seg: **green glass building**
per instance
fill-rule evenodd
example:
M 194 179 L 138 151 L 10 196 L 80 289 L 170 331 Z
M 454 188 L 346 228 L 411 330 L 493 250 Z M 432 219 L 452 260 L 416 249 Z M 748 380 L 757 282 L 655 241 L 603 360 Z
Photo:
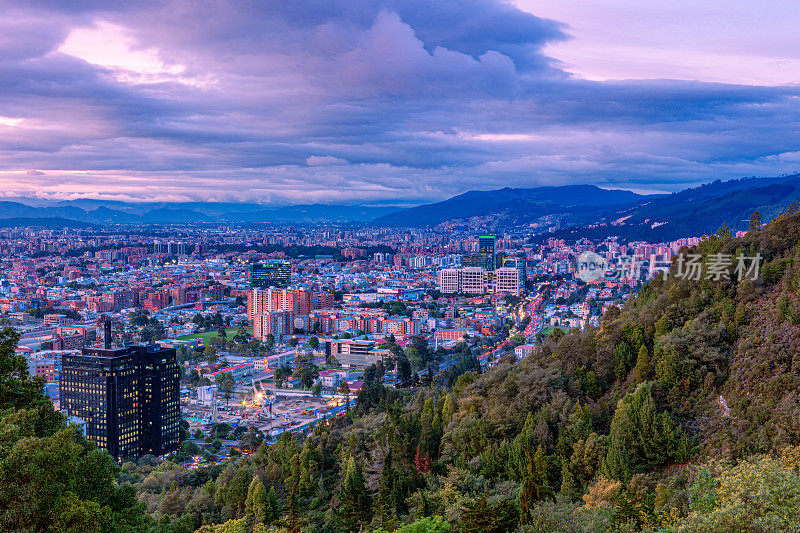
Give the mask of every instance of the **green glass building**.
M 492 271 L 496 269 L 496 236 L 480 236 L 478 240 L 478 253 L 485 258 L 486 269 Z
M 288 287 L 291 283 L 291 263 L 287 261 L 271 261 L 263 263 L 251 265 L 251 288 L 265 289 L 272 286 L 281 287 Z

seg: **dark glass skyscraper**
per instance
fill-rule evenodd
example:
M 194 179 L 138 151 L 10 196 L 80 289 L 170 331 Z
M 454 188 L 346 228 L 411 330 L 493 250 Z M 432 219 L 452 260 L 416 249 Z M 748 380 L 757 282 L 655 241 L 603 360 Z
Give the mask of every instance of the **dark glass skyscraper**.
M 480 236 L 478 240 L 478 253 L 485 258 L 486 269 L 492 271 L 496 269 L 496 252 L 495 250 L 496 236 Z
M 487 257 L 485 254 L 475 253 L 472 253 L 462 256 L 461 263 L 461 267 L 479 267 L 485 270 L 489 271 L 491 266 L 487 259 Z
M 159 456 L 178 449 L 180 433 L 179 376 L 175 350 L 149 346 L 133 346 L 121 348 L 84 348 L 81 354 L 63 355 L 60 377 L 60 408 L 69 416 L 75 416 L 85 421 L 87 438 L 119 460 L 136 458 L 148 454 Z
M 261 264 L 255 264 L 251 265 L 251 288 L 265 289 L 272 286 L 283 287 L 288 287 L 291 283 L 291 263 L 287 261 L 271 261 Z

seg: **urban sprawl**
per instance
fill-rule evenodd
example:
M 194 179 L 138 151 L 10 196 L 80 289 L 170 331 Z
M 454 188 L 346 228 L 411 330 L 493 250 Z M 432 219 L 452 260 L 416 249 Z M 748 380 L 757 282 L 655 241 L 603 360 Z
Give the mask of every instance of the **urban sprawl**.
M 668 270 L 673 256 L 701 239 L 688 238 L 666 243 L 622 242 L 613 236 L 600 242 L 549 239 L 536 243 L 527 235 L 511 234 L 494 236 L 406 230 L 323 227 L 227 228 L 165 227 L 157 230 L 16 228 L 0 231 L 0 319 L 19 333 L 18 353 L 27 359 L 30 374 L 46 379 L 46 391 L 56 407 L 82 428 L 87 437 L 119 460 L 172 453 L 188 469 L 246 452 L 286 431 L 305 433 L 346 411 L 365 385 L 377 379 L 395 388 L 435 382 L 455 367 L 493 366 L 500 358 L 524 358 L 543 337 L 574 328 L 599 325 L 600 316 L 632 295 L 642 283 Z M 584 279 L 580 259 L 587 251 L 602 259 L 603 271 Z

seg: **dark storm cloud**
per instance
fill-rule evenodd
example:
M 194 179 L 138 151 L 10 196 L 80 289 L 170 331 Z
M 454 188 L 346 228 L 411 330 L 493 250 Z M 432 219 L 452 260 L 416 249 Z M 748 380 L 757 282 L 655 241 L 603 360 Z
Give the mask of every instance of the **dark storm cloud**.
M 284 202 L 375 202 L 400 199 L 430 201 L 475 188 L 587 182 L 645 190 L 672 190 L 713 178 L 774 174 L 794 169 L 800 158 L 800 90 L 795 87 L 757 87 L 666 80 L 602 82 L 574 79 L 543 53 L 544 45 L 566 37 L 563 25 L 525 13 L 504 2 L 476 1 L 197 2 L 185 0 L 166 3 L 40 2 L 0 5 L 6 14 L 0 22 L 0 177 L 6 189 L 24 194 L 116 195 L 121 198 L 252 200 Z

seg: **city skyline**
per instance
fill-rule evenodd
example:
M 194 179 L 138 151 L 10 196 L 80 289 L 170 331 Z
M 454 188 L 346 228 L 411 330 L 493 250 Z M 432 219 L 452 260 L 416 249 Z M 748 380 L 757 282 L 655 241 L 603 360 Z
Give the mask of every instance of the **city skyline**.
M 5 3 L 0 44 L 0 178 L 6 197 L 85 198 L 137 201 L 224 201 L 284 204 L 418 204 L 445 199 L 468 190 L 585 183 L 640 192 L 670 192 L 716 179 L 776 175 L 796 170 L 798 134 L 797 39 L 789 26 L 797 7 L 780 1 L 764 9 L 744 2 L 640 6 L 624 1 L 569 4 L 520 0 L 514 4 L 475 0 L 456 10 L 452 2 L 363 2 L 334 5 L 265 3 L 255 6 L 224 3 L 121 6 L 83 2 L 66 7 L 50 2 Z

